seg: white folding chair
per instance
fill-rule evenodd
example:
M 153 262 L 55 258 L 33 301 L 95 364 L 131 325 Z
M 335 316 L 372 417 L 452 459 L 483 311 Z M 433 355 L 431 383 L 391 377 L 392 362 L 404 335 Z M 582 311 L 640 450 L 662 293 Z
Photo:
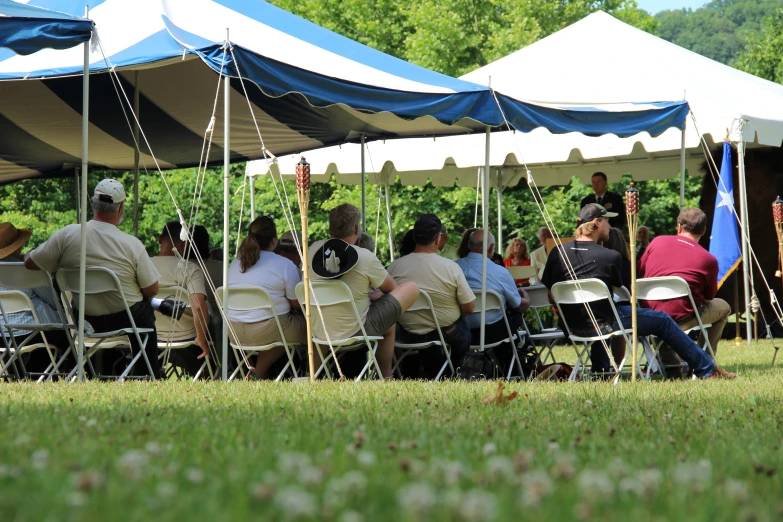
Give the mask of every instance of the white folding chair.
M 161 367 L 167 378 L 174 376 L 181 378 L 184 374 L 174 365 L 168 365 L 172 350 L 180 350 L 188 348 L 192 346 L 200 347 L 196 342 L 195 338 L 183 340 L 173 340 L 174 331 L 157 328 L 157 342 L 160 353 L 158 356 L 161 361 Z M 172 299 L 183 302 L 187 304 L 187 309 L 190 310 L 190 296 L 187 290 L 180 286 L 160 287 L 156 298 L 161 299 Z M 193 379 L 195 383 L 200 377 L 206 368 L 211 378 L 214 378 L 214 374 L 209 357 L 205 357 L 203 362 Z M 163 315 L 158 311 L 155 311 L 156 319 Z M 176 326 L 177 320 L 172 318 L 172 323 Z M 198 320 L 195 316 L 193 320 Z
M 18 364 L 23 374 L 27 373 L 19 356 L 23 354 L 42 348 L 47 350 L 51 363 L 40 376 L 39 382 L 45 378 L 51 378 L 57 370 L 56 354 L 57 350 L 50 346 L 44 333 L 48 331 L 59 330 L 64 332 L 69 345 L 61 357 L 64 358 L 75 349 L 70 329 L 73 325 L 68 322 L 62 307 L 58 301 L 54 303 L 59 319 L 58 323 L 41 323 L 30 298 L 20 290 L 46 288 L 56 296 L 50 275 L 46 272 L 27 270 L 22 262 L 2 263 L 0 271 L 0 286 L 11 289 L 9 292 L 0 292 L 0 311 L 3 315 L 9 337 L 2 335 L 4 347 L 3 355 L 10 354 L 9 361 L 2 365 L 3 357 L 0 357 L 0 376 L 1 378 L 12 364 L 16 372 Z M 35 324 L 9 324 L 5 315 L 22 312 L 31 313 Z M 30 332 L 21 344 L 17 345 L 13 335 L 13 330 Z M 29 343 L 40 332 L 42 343 Z
M 249 356 L 278 347 L 284 348 L 288 361 L 275 380 L 276 383 L 281 380 L 290 367 L 295 378 L 299 377 L 293 359 L 293 347 L 288 344 L 282 328 L 271 297 L 266 290 L 258 286 L 244 285 L 233 285 L 228 287 L 228 309 L 239 311 L 264 310 L 271 312 L 282 340 L 261 345 L 244 346 L 231 335 L 231 330 L 229 329 L 230 344 L 237 359 L 237 369 L 229 376 L 229 381 L 234 379 L 241 372 L 243 361 L 248 371 L 253 370 L 248 361 Z M 216 290 L 216 295 L 219 301 L 223 298 L 223 286 Z
M 354 336 L 342 339 L 322 339 L 314 336 L 312 340 L 321 357 L 322 362 L 315 375 L 316 379 L 323 369 L 328 376 L 332 376 L 327 367 L 328 362 L 336 355 L 349 351 L 361 349 L 363 345 L 367 348 L 367 362 L 356 379 L 357 383 L 373 367 L 377 373 L 378 378 L 382 378 L 382 373 L 376 358 L 376 354 L 378 343 L 384 337 L 367 335 L 363 322 L 357 308 L 351 290 L 344 282 L 337 280 L 311 281 L 311 321 L 321 321 L 321 315 L 328 321 L 330 307 L 346 304 L 350 304 L 355 316 L 361 335 Z M 305 304 L 305 291 L 303 283 L 299 283 L 296 287 L 297 297 L 304 310 Z M 322 346 L 329 352 L 325 359 L 323 356 Z
M 496 342 L 484 345 L 483 349 L 497 347 L 505 343 L 510 343 L 512 355 L 509 365 L 507 380 L 510 380 L 514 365 L 516 366 L 522 379 L 526 378 L 519 359 L 516 342 L 528 333 L 521 330 L 517 332 L 512 332 L 505 311 L 504 301 L 498 293 L 492 290 L 486 289 L 486 304 L 485 309 L 487 312 L 497 310 L 501 312 L 507 333 L 507 337 Z M 481 306 L 481 289 L 473 289 L 476 299 L 474 302 L 474 313 L 480 313 L 482 309 Z M 481 345 L 471 345 L 471 350 L 482 350 Z
M 451 359 L 451 349 L 445 341 L 430 297 L 424 290 L 420 290 L 419 296 L 414 303 L 405 313 L 414 312 L 424 310 L 429 311 L 438 336 L 438 340 L 418 342 L 409 342 L 395 341 L 395 349 L 401 350 L 402 354 L 398 360 L 395 352 L 394 359 L 393 373 L 397 373 L 401 377 L 399 366 L 406 356 L 414 352 L 429 348 L 440 347 L 444 354 L 446 360 L 434 380 L 438 381 L 448 367 L 454 375 L 455 371 Z
M 555 283 L 551 289 L 551 294 L 576 353 L 577 361 L 568 380 L 574 381 L 577 376 L 585 376 L 584 370 L 587 366 L 588 352 L 593 342 L 601 341 L 616 373 L 614 383 L 618 382 L 623 367 L 628 356 L 628 351 L 632 330 L 622 328 L 622 323 L 612 298 L 612 294 L 602 280 L 590 278 L 573 281 L 566 281 Z M 590 308 L 590 304 L 604 300 L 608 302 L 619 328 L 615 330 L 607 331 L 599 324 L 590 328 L 588 332 L 577 334 L 568 324 L 562 310 L 562 305 L 578 305 Z M 610 348 L 611 339 L 617 336 L 623 336 L 626 341 L 626 351 L 619 365 L 615 361 Z M 595 326 L 599 327 L 596 331 Z
M 693 299 L 691 291 L 687 281 L 678 276 L 664 276 L 656 277 L 637 279 L 637 299 L 648 301 L 664 301 L 687 297 L 690 303 L 697 321 L 697 326 L 685 330 L 686 335 L 698 331 L 699 339 L 704 338 L 703 348 L 715 361 L 714 350 L 709 340 L 708 330 L 713 324 L 704 324 Z M 659 354 L 663 341 L 657 340 L 652 346 L 654 356 L 661 368 L 665 368 Z
M 536 348 L 537 356 L 536 363 L 546 364 L 547 360 L 551 357 L 552 364 L 556 362 L 554 355 L 552 352 L 554 345 L 560 340 L 566 338 L 564 333 L 559 327 L 546 327 L 541 317 L 539 310 L 551 308 L 548 289 L 542 285 L 534 285 L 524 289 L 530 298 L 530 305 L 529 310 L 533 310 L 538 324 L 539 333 L 532 333 L 525 321 L 525 327 L 528 333 L 528 337 Z
M 524 279 L 528 279 L 533 278 L 537 276 L 537 271 L 535 267 L 529 266 L 512 266 L 510 267 L 506 267 L 512 276 L 514 280 Z
M 107 349 L 112 346 L 108 343 L 118 337 L 127 337 L 134 336 L 140 348 L 138 353 L 134 355 L 127 367 L 117 379 L 121 382 L 127 378 L 137 378 L 128 374 L 139 359 L 143 357 L 150 378 L 155 381 L 155 376 L 151 365 L 146 353 L 146 347 L 150 333 L 155 330 L 148 328 L 137 328 L 118 278 L 110 269 L 103 267 L 86 267 L 85 284 L 85 295 L 92 295 L 110 292 L 116 293 L 121 299 L 131 326 L 109 332 L 93 333 L 91 337 L 97 341 L 88 349 L 85 342 L 85 350 L 84 359 L 94 377 L 104 377 L 96 373 L 91 361 L 92 356 L 100 349 Z M 79 292 L 80 269 L 59 269 L 56 278 L 61 291 L 75 293 Z M 72 317 L 75 316 L 70 303 L 66 303 Z M 73 376 L 78 369 L 74 368 L 69 377 Z

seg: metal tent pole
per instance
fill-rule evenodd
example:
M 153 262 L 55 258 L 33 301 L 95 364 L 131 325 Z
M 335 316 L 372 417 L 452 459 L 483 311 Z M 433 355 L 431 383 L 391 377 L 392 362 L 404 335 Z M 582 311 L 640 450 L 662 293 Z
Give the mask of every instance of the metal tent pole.
M 251 222 L 255 220 L 255 176 L 249 176 L 249 181 L 250 203 L 250 216 Z
M 739 167 L 740 205 L 741 235 L 743 275 L 745 306 L 746 324 L 746 340 L 749 345 L 752 341 L 752 324 L 751 307 L 750 268 L 748 257 L 748 242 L 749 238 L 748 223 L 746 181 L 746 177 L 744 161 L 744 140 L 740 131 L 740 138 L 737 144 L 738 163 Z
M 489 229 L 488 231 L 489 181 L 490 141 L 490 127 L 486 126 L 485 156 L 485 163 L 484 170 L 482 174 L 482 226 L 483 230 L 482 265 L 482 280 L 480 302 L 481 302 L 480 323 L 480 347 L 483 352 L 485 343 L 486 293 L 488 241 Z
M 88 139 L 89 117 L 89 75 L 90 41 L 83 43 L 84 53 L 82 115 L 82 146 L 80 223 L 80 257 L 79 268 L 80 274 L 79 285 L 77 369 L 78 380 L 84 380 L 84 347 L 85 313 L 86 265 L 86 249 L 87 235 L 86 222 L 88 198 Z M 89 14 L 89 7 L 85 5 L 85 19 Z
M 503 248 L 502 217 L 502 196 L 503 184 L 502 186 L 503 171 L 499 170 L 496 177 L 497 183 L 496 187 L 497 203 L 497 229 L 496 250 L 499 248 L 502 254 Z
M 134 131 L 134 141 L 135 145 L 134 156 L 134 185 L 133 189 L 134 197 L 134 207 L 133 226 L 134 236 L 138 238 L 139 216 L 140 211 L 139 194 L 139 184 L 140 140 L 140 116 L 139 112 L 140 98 L 139 79 L 140 71 L 135 71 L 134 88 L 133 111 L 135 115 L 133 133 Z
M 223 203 L 224 209 L 223 236 L 223 293 L 222 297 L 223 317 L 221 376 L 223 381 L 227 381 L 228 377 L 227 367 L 228 357 L 228 334 L 229 330 L 228 319 L 228 275 L 230 246 L 229 242 L 230 208 L 230 76 L 224 75 L 224 186 Z M 226 47 L 230 44 L 227 28 Z
M 394 262 L 394 236 L 392 226 L 390 204 L 390 198 L 389 175 L 387 172 L 383 179 L 384 179 L 385 200 L 387 225 L 389 242 L 389 248 L 390 262 Z
M 361 228 L 363 232 L 366 232 L 366 179 L 365 156 L 365 136 L 363 133 L 361 136 L 361 217 Z
M 680 166 L 680 210 L 684 209 L 685 205 L 685 193 L 686 171 L 686 135 L 686 131 L 684 127 L 681 133 L 681 143 Z

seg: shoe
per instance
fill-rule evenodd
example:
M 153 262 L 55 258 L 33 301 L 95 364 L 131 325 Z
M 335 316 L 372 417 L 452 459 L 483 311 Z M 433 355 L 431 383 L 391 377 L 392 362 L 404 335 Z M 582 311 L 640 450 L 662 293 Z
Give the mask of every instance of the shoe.
M 181 301 L 176 300 L 172 299 L 164 299 L 160 304 L 158 311 L 162 314 L 171 317 L 176 320 L 179 320 L 185 311 L 187 304 Z
M 714 374 L 715 373 L 720 374 L 721 378 L 728 379 L 735 379 L 737 376 L 737 374 L 733 372 L 729 372 L 720 367 L 716 367 Z

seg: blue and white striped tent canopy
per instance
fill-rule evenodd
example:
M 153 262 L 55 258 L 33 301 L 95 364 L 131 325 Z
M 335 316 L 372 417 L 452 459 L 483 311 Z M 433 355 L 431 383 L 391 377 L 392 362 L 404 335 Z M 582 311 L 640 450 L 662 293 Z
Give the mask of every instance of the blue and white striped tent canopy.
M 131 169 L 134 163 L 134 140 L 129 115 L 135 88 L 140 91 L 139 120 L 161 168 L 193 166 L 199 163 L 205 131 L 217 103 L 216 122 L 210 162 L 223 157 L 223 102 L 217 98 L 218 71 L 231 75 L 231 157 L 234 162 L 262 157 L 260 141 L 251 112 L 255 115 L 267 149 L 278 155 L 359 140 L 362 133 L 369 140 L 416 136 L 463 134 L 503 125 L 506 119 L 521 130 L 544 126 L 555 132 L 631 135 L 645 130 L 653 134 L 683 124 L 688 108 L 683 102 L 621 107 L 616 111 L 592 107 L 546 107 L 514 100 L 480 85 L 451 78 L 399 60 L 338 35 L 260 0 L 93 0 L 89 16 L 95 23 L 99 43 L 91 55 L 89 161 L 94 168 Z M 44 50 L 25 57 L 0 50 L 0 80 L 25 80 L 0 82 L 0 183 L 41 175 L 56 175 L 79 163 L 83 52 L 77 48 L 63 51 Z M 83 14 L 83 0 L 30 0 L 30 4 L 74 15 Z M 142 144 L 142 164 L 152 167 L 150 151 Z M 224 51 L 227 30 L 233 53 Z
M 46 48 L 59 49 L 67 49 L 90 40 L 93 25 L 91 21 L 77 16 L 7 0 L 0 0 L 0 47 L 20 55 L 27 55 Z M 0 54 L 4 60 L 7 57 Z

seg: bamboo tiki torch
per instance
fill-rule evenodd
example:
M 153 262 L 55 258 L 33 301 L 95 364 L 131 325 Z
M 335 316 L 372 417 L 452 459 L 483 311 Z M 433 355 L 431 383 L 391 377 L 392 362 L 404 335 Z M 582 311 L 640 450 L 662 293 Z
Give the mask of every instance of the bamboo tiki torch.
M 778 241 L 779 263 L 779 268 L 776 272 L 775 276 L 783 278 L 783 200 L 779 195 L 772 205 L 774 223 Z M 775 346 L 775 351 L 773 357 L 772 366 L 774 366 L 778 350 L 778 346 Z
M 632 181 L 629 187 L 625 194 L 626 202 L 626 213 L 630 243 L 631 269 L 631 301 L 632 323 L 632 344 L 631 348 L 632 356 L 632 374 L 631 378 L 632 382 L 636 380 L 637 368 L 638 364 L 637 351 L 638 330 L 637 325 L 637 292 L 636 283 L 637 253 L 636 248 L 639 211 L 639 191 L 635 187 Z
M 315 377 L 314 358 L 312 336 L 309 273 L 308 236 L 308 212 L 310 196 L 310 184 L 311 180 L 310 165 L 303 156 L 300 161 L 296 166 L 296 181 L 297 197 L 300 211 L 302 232 L 301 239 L 301 245 L 303 269 L 303 282 L 305 290 L 305 316 L 307 328 L 308 357 L 310 377 L 311 382 L 314 382 Z

